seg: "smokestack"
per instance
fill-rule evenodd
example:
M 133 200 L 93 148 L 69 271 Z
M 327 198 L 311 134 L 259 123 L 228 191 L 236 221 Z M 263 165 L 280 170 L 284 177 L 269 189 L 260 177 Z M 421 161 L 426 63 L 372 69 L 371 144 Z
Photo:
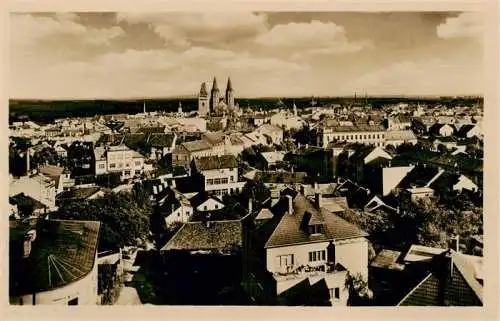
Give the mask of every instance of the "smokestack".
M 287 210 L 289 215 L 293 215 L 293 200 L 292 196 L 288 195 L 286 195 L 286 196 L 288 200 L 288 208 Z
M 29 176 L 30 172 L 30 149 L 28 146 L 26 154 L 26 175 Z

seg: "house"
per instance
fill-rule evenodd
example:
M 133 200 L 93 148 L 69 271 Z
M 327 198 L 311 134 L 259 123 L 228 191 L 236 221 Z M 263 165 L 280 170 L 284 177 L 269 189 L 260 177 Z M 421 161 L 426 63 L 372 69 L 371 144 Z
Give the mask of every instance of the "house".
M 473 192 L 477 192 L 479 189 L 477 185 L 469 178 L 463 174 L 446 171 L 443 171 L 441 175 L 434 180 L 429 186 L 439 193 L 441 192 L 454 191 L 461 192 L 467 190 Z
M 481 128 L 476 124 L 466 124 L 461 126 L 459 130 L 457 131 L 457 135 L 458 137 L 467 138 L 477 137 L 479 138 L 483 137 L 483 132 Z
M 442 145 L 448 150 L 451 150 L 458 147 L 458 143 L 456 138 L 452 136 L 444 136 L 442 137 L 437 137 L 433 142 L 433 151 L 440 151 L 439 146 Z
M 274 167 L 283 161 L 285 154 L 284 152 L 274 151 L 276 152 L 263 152 L 259 154 L 262 158 L 264 162 L 264 166 L 267 170 Z
M 96 147 L 94 151 L 95 157 L 95 171 L 96 175 L 100 175 L 112 173 L 119 173 L 122 180 L 143 174 L 146 170 L 145 161 L 145 157 L 139 153 L 131 149 L 124 145 L 117 145 L 119 146 Z
M 283 129 L 281 129 L 281 127 L 271 124 L 263 124 L 254 131 L 254 133 L 258 135 L 262 135 L 266 137 L 270 144 L 281 144 L 283 140 Z
M 148 138 L 148 143 L 151 147 L 150 154 L 150 158 L 158 160 L 164 157 L 168 154 L 172 153 L 176 146 L 177 136 L 175 133 L 152 133 Z
M 238 180 L 238 164 L 236 158 L 232 155 L 224 155 L 222 156 L 212 156 L 196 158 L 193 160 L 192 167 L 193 176 L 198 178 L 201 183 L 201 187 L 202 191 L 220 196 L 231 194 L 239 193 L 245 183 Z
M 403 144 L 410 144 L 415 145 L 417 142 L 417 138 L 413 131 L 409 129 L 405 130 L 398 130 L 388 131 L 385 136 L 385 144 L 387 145 L 391 145 L 395 147 L 396 147 Z
M 16 218 L 28 216 L 38 216 L 42 214 L 46 213 L 47 207 L 42 203 L 31 197 L 24 194 L 25 193 L 22 193 L 9 197 L 9 204 L 12 208 L 11 214 L 13 214 Z
M 56 188 L 54 180 L 47 176 L 40 174 L 29 176 L 24 176 L 17 179 L 11 180 L 9 187 L 9 196 L 13 196 L 17 195 L 21 193 L 34 199 L 38 201 L 46 206 L 48 210 L 52 211 L 57 209 L 56 204 Z
M 391 116 L 384 120 L 384 124 L 387 130 L 390 131 L 397 131 L 409 129 L 411 127 L 411 123 L 412 121 L 411 117 L 402 115 L 397 115 L 399 116 L 393 117 Z
M 176 223 L 185 223 L 189 221 L 194 213 L 194 209 L 190 201 L 186 196 L 172 188 L 172 193 L 167 193 L 166 197 L 159 201 L 160 205 L 160 211 L 165 218 L 166 227 Z
M 190 163 L 194 157 L 201 157 L 214 155 L 210 144 L 204 140 L 196 140 L 182 143 L 174 148 L 172 155 L 172 167 L 181 166 L 185 168 L 189 168 Z
M 71 201 L 81 201 L 95 199 L 104 196 L 105 193 L 103 189 L 97 186 L 92 187 L 82 187 L 70 189 L 65 191 L 61 193 L 56 196 L 56 202 L 58 206 L 66 202 Z
M 281 112 L 275 114 L 270 117 L 270 124 L 287 130 L 294 129 L 301 129 L 305 124 L 305 122 L 300 116 L 290 115 Z
M 343 126 L 337 123 L 334 123 L 321 125 L 317 131 L 317 145 L 324 148 L 332 141 L 344 141 L 352 143 L 357 143 L 382 147 L 385 146 L 385 141 L 386 129 L 381 125 L 375 125 L 361 124 L 349 126 Z
M 69 171 L 65 168 L 59 166 L 51 165 L 47 164 L 39 167 L 38 172 L 54 180 L 55 185 L 56 189 L 56 195 L 71 187 L 75 185 L 75 180 L 71 179 Z
M 389 153 L 382 148 L 378 147 L 363 145 L 359 145 L 345 150 L 339 157 L 339 166 L 344 170 L 339 169 L 339 172 L 345 176 L 350 177 L 358 182 L 363 182 L 364 180 L 365 165 L 378 158 L 388 159 L 389 160 L 393 158 Z M 369 177 L 366 178 L 368 181 Z
M 27 223 L 16 221 L 10 221 L 9 262 L 10 289 L 9 294 L 11 304 L 28 305 L 42 305 L 46 304 L 65 305 L 94 305 L 98 303 L 97 253 L 100 225 L 99 221 L 51 220 L 33 220 Z
M 165 279 L 170 286 L 164 290 L 169 292 L 178 304 L 190 304 L 219 305 L 236 298 L 231 298 L 231 289 L 240 286 L 245 265 L 244 261 L 245 227 L 241 219 L 236 220 L 209 220 L 184 223 L 160 251 L 165 273 Z M 244 304 L 236 301 L 239 305 Z
M 452 125 L 440 123 L 436 123 L 429 128 L 429 133 L 434 135 L 437 136 L 442 136 L 446 137 L 451 136 L 455 133 L 455 129 Z
M 367 163 L 364 167 L 364 175 L 367 186 L 375 193 L 385 196 L 389 195 L 407 175 L 414 167 L 414 165 L 404 160 L 400 161 L 397 159 L 388 159 L 383 157 L 379 157 Z
M 280 191 L 287 187 L 297 187 L 306 182 L 307 178 L 307 173 L 303 172 L 295 172 L 273 171 L 263 171 L 255 173 L 254 180 L 258 182 L 262 182 L 271 192 L 271 195 L 275 198 L 279 197 Z
M 441 253 L 431 256 L 430 265 L 424 276 L 417 285 L 408 292 L 396 306 L 483 306 L 483 276 L 480 269 L 482 262 L 482 258 L 462 254 L 453 250 L 446 250 Z
M 326 291 L 328 303 L 332 305 L 346 305 L 348 297 L 347 290 L 345 286 L 347 274 L 355 275 L 360 274 L 363 278 L 368 278 L 368 242 L 366 238 L 367 234 L 338 216 L 322 207 L 322 196 L 318 192 L 315 196 L 315 203 L 311 202 L 303 194 L 291 192 L 284 196 L 284 213 L 277 216 L 275 226 L 271 226 L 269 235 L 264 245 L 265 255 L 264 259 L 266 270 L 272 274 L 276 283 L 276 293 L 278 301 L 296 288 L 300 288 L 305 283 L 312 289 L 316 284 Z M 265 228 L 267 224 L 263 224 L 261 228 Z M 260 233 L 258 229 L 256 233 Z

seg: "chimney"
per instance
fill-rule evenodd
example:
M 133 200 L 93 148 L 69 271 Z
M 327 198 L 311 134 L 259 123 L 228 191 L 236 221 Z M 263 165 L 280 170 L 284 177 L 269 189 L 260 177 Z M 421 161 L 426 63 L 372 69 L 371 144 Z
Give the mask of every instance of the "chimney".
M 289 215 L 293 215 L 293 200 L 292 196 L 288 195 L 286 195 L 286 197 L 288 200 L 288 206 L 287 210 Z
M 304 185 L 300 185 L 300 194 L 304 196 L 305 196 L 305 186 Z
M 319 187 L 317 181 L 314 185 L 315 197 L 315 205 L 318 210 L 322 209 L 321 208 L 322 202 L 322 196 L 319 190 Z
M 29 176 L 30 172 L 30 149 L 28 146 L 26 154 L 26 175 Z
M 253 207 L 252 198 L 249 198 L 248 205 L 248 213 L 251 214 L 252 214 L 253 210 Z
M 335 267 L 336 263 L 336 250 L 335 243 L 331 241 L 327 247 L 327 261 L 329 266 Z
M 28 258 L 30 254 L 32 246 L 32 242 L 36 239 L 36 230 L 30 230 L 25 236 L 23 244 L 23 258 Z

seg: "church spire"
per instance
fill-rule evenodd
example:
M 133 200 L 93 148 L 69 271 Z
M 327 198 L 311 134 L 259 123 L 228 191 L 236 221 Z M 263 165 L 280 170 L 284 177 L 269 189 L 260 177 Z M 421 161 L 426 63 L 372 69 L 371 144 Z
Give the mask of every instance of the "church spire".
M 232 91 L 233 90 L 231 81 L 230 77 L 228 77 L 227 88 L 226 90 L 228 91 Z
M 218 90 L 218 87 L 216 77 L 214 77 L 212 89 L 212 91 Z
M 204 81 L 201 86 L 200 92 L 200 96 L 204 96 L 202 97 L 208 96 L 208 93 L 206 88 L 206 84 Z

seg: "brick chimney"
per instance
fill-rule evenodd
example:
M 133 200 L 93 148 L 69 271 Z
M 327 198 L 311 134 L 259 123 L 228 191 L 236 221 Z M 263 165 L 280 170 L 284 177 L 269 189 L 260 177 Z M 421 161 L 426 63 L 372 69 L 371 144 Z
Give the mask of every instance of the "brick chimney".
M 36 238 L 36 230 L 30 230 L 25 236 L 23 243 L 23 258 L 28 258 L 31 252 L 32 244 L 32 243 Z
M 294 213 L 293 206 L 293 200 L 292 196 L 288 195 L 286 195 L 286 197 L 288 200 L 288 204 L 287 211 L 289 215 L 293 215 L 294 214 L 293 211 Z
M 315 193 L 315 207 L 319 210 L 321 209 L 322 203 L 322 196 L 319 190 L 318 183 L 315 183 L 314 187 Z

